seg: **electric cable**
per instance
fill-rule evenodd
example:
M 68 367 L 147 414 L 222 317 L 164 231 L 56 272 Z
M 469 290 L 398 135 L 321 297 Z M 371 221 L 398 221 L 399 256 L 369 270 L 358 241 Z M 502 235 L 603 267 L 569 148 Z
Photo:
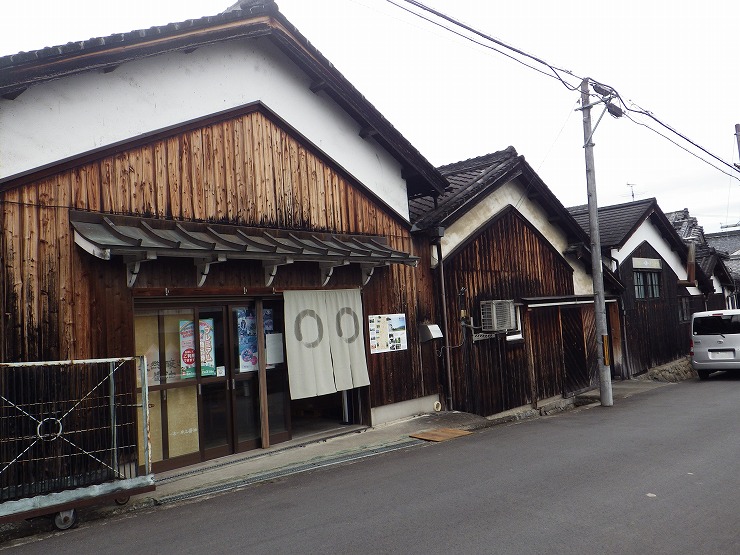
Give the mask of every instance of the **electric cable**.
M 504 48 L 537 62 L 549 68 L 552 74 L 539 69 L 517 58 L 498 49 L 482 43 L 466 35 L 456 31 L 419 13 L 398 4 L 396 0 L 385 0 L 389 3 L 415 16 L 423 19 L 465 39 L 500 53 L 521 64 L 542 74 L 559 80 L 568 90 L 577 91 L 580 87 L 569 84 L 559 73 L 564 73 L 572 77 L 584 80 L 570 71 L 555 66 L 538 57 L 521 50 L 482 32 L 452 17 L 427 6 L 416 0 L 399 0 L 427 12 L 467 31 L 475 34 Z M 638 113 L 647 117 L 722 164 L 740 173 L 740 169 L 735 167 L 662 121 L 649 111 L 642 109 L 639 105 L 634 104 L 638 109 L 630 108 L 615 88 L 590 78 L 589 83 L 597 85 L 613 93 L 613 97 L 617 98 L 626 111 Z M 736 179 L 740 180 L 737 176 L 730 174 L 697 155 L 646 124 L 638 122 L 629 116 L 628 118 L 632 122 L 645 127 L 717 170 Z M 603 96 L 595 95 L 590 93 L 590 95 L 603 99 Z
M 552 72 L 552 74 L 541 70 L 519 59 L 496 48 L 478 41 L 464 34 L 458 32 L 417 12 L 400 5 L 394 0 L 385 0 L 389 3 L 415 16 L 425 20 L 465 39 L 479 45 L 495 51 L 529 68 L 549 77 L 557 79 L 567 88 L 572 91 L 578 90 L 578 85 L 572 85 L 564 80 L 560 75 L 559 71 L 581 80 L 583 80 L 569 70 L 558 68 L 535 56 L 529 54 L 480 31 L 414 0 L 398 0 L 411 4 L 418 8 L 433 14 L 438 17 L 477 35 L 487 40 L 548 67 Z

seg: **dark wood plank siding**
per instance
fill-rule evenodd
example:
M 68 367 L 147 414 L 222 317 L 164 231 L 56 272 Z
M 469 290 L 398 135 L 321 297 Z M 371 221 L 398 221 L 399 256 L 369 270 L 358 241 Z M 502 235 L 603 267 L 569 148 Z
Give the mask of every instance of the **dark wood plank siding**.
M 524 297 L 573 295 L 573 269 L 541 234 L 511 206 L 499 213 L 489 226 L 445 260 L 445 268 L 450 344 L 462 346 L 451 350 L 454 408 L 486 415 L 500 412 L 532 402 L 533 388 L 539 399 L 562 393 L 563 359 L 558 309 L 534 309 L 523 315 L 524 342 L 512 342 L 498 338 L 473 343 L 469 332 L 460 326 L 460 309 L 469 311 L 476 323 L 480 323 L 480 301 L 494 299 L 520 299 Z
M 680 303 L 679 296 L 683 289 L 678 284 L 678 277 L 668 264 L 649 243 L 642 243 L 622 263 L 619 271 L 621 279 L 625 286 L 624 300 L 625 332 L 626 338 L 628 367 L 631 375 L 643 373 L 652 367 L 670 362 L 688 354 L 689 344 L 688 325 L 679 322 Z M 632 257 L 662 259 L 662 268 L 660 272 L 660 297 L 651 299 L 636 299 Z M 701 297 L 692 298 L 692 302 L 701 301 Z
M 394 266 L 378 269 L 362 292 L 365 314 L 406 313 L 409 338 L 416 338 L 418 321 L 436 322 L 427 240 L 411 238 L 408 224 L 313 149 L 290 135 L 280 122 L 257 111 L 127 148 L 39 181 L 2 191 L 2 309 L 9 315 L 4 322 L 3 353 L 4 360 L 42 360 L 129 355 L 133 353 L 133 292 L 126 287 L 125 266 L 118 260 L 106 262 L 94 258 L 76 247 L 69 222 L 69 208 L 182 220 L 208 221 L 264 228 L 386 236 L 390 246 L 422 257 L 418 268 Z M 373 407 L 438 393 L 439 361 L 431 344 L 402 351 L 368 356 Z M 261 264 L 230 262 L 214 265 L 199 295 L 222 295 L 222 290 L 259 289 L 265 285 Z M 144 263 L 134 289 L 195 288 L 195 269 L 192 262 L 167 259 Z M 279 268 L 274 284 L 275 289 L 321 288 L 318 265 L 297 264 Z M 362 282 L 358 268 L 337 268 L 328 287 L 356 287 Z
M 563 390 L 566 395 L 570 395 L 587 388 L 591 382 L 589 363 L 587 356 L 587 338 L 584 331 L 584 320 L 585 312 L 589 309 L 593 313 L 592 307 L 585 308 L 581 306 L 567 306 L 561 308 L 562 340 L 565 376 Z

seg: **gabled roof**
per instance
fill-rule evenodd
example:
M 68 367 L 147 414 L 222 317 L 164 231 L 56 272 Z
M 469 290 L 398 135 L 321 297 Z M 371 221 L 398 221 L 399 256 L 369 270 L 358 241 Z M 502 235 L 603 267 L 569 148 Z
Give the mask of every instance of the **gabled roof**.
M 411 220 L 416 230 L 424 230 L 436 227 L 444 227 L 461 218 L 481 200 L 513 179 L 518 179 L 527 190 L 527 197 L 537 201 L 548 214 L 567 235 L 569 243 L 588 243 L 588 235 L 584 233 L 562 204 L 525 160 L 524 156 L 518 155 L 514 147 L 510 146 L 504 150 L 439 167 L 439 172 L 447 179 L 448 185 L 444 192 L 437 200 L 436 208 L 432 199 L 415 199 L 410 202 Z
M 568 242 L 590 272 L 590 253 L 588 249 L 589 238 L 560 202 L 526 161 L 524 157 L 518 154 L 512 145 L 503 150 L 439 167 L 439 171 L 448 180 L 448 186 L 435 203 L 432 199 L 419 198 L 410 201 L 410 208 L 412 231 L 422 232 L 449 225 L 456 221 L 465 217 L 466 213 L 489 195 L 513 179 L 517 179 L 526 189 L 526 197 L 537 202 L 546 212 L 550 220 L 556 224 L 566 235 Z M 604 275 L 612 290 L 621 291 L 624 286 L 608 268 L 604 266 Z
M 91 71 L 110 71 L 123 63 L 175 51 L 188 51 L 211 44 L 248 38 L 267 37 L 287 56 L 311 78 L 313 92 L 323 91 L 361 125 L 363 137 L 372 138 L 390 153 L 402 166 L 410 197 L 441 194 L 447 183 L 436 170 L 338 70 L 280 13 L 274 0 L 250 0 L 241 2 L 218 15 L 81 41 L 0 57 L 0 96 L 6 99 L 14 99 L 29 87 L 52 80 Z
M 659 207 L 655 198 L 641 200 L 598 208 L 599 231 L 602 248 L 611 249 L 621 249 L 629 239 L 645 221 L 649 220 L 672 250 L 676 251 L 681 260 L 685 263 L 688 258 L 688 247 L 675 230 L 673 225 Z M 589 214 L 587 205 L 582 205 L 567 208 L 585 232 L 590 234 Z M 712 291 L 713 287 L 707 275 L 698 264 L 696 278 L 702 291 Z
M 696 217 L 691 216 L 688 209 L 665 213 L 667 219 L 673 224 L 674 228 L 686 244 L 694 244 L 696 261 L 703 272 L 708 276 L 715 276 L 724 285 L 732 285 L 733 281 L 730 272 L 723 261 L 729 257 L 727 253 L 719 250 L 708 244 L 704 232 L 703 227 L 699 225 Z
M 599 207 L 598 212 L 600 238 L 602 247 L 615 248 L 621 248 L 642 223 L 658 209 L 656 200 L 653 198 L 604 207 Z M 584 231 L 590 236 L 588 205 L 580 205 L 579 206 L 569 207 L 568 210 Z M 663 216 L 662 220 L 665 228 L 674 231 L 672 226 Z M 679 239 L 673 232 L 674 239 Z
M 703 226 L 700 226 L 696 217 L 690 216 L 688 208 L 677 211 L 664 213 L 672 224 L 681 238 L 686 242 L 693 242 L 697 244 L 706 244 Z

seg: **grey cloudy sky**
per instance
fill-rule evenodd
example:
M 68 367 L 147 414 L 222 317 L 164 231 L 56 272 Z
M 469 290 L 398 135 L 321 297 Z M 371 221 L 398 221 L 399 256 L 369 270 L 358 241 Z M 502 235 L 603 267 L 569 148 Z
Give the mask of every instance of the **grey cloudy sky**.
M 282 12 L 433 164 L 440 165 L 515 146 L 566 206 L 586 203 L 586 191 L 581 112 L 575 111 L 580 96 L 552 78 L 410 14 L 387 0 L 276 0 Z M 736 0 L 681 1 L 629 0 L 585 8 L 582 1 L 521 0 L 517 2 L 484 2 L 480 0 L 429 0 L 425 3 L 496 38 L 573 73 L 571 84 L 586 76 L 614 87 L 629 105 L 641 107 L 728 163 L 738 163 L 738 149 L 733 126 L 740 121 L 737 23 L 740 19 L 740 3 Z M 707 231 L 718 231 L 721 225 L 740 221 L 740 174 L 703 154 L 675 135 L 643 116 L 615 119 L 606 115 L 593 136 L 599 205 L 630 201 L 632 189 L 636 198 L 656 197 L 664 212 L 688 207 Z M 0 27 L 0 55 L 219 13 L 231 4 L 229 0 L 129 0 L 120 3 L 97 0 L 37 1 L 31 5 L 19 3 L 4 7 Z M 683 147 L 722 168 L 723 174 L 640 124 L 650 125 Z M 601 110 L 593 109 L 594 123 Z M 409 8 L 403 0 L 392 1 Z

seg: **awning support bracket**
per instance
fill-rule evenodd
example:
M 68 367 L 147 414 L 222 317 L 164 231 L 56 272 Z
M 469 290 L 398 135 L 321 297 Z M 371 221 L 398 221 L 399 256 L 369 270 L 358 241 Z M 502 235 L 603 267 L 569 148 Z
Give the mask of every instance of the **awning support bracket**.
M 327 285 L 333 273 L 334 268 L 350 264 L 349 260 L 340 260 L 342 261 L 330 262 L 319 262 L 322 278 L 322 282 L 321 286 L 323 287 Z
M 211 264 L 222 262 L 226 262 L 227 258 L 225 254 L 221 253 L 209 257 L 199 258 L 195 258 L 194 262 L 196 266 L 196 273 L 197 287 L 199 288 L 203 286 L 209 273 Z
M 123 258 L 126 264 L 127 272 L 127 287 L 132 289 L 139 274 L 141 262 L 153 260 L 157 259 L 157 254 L 151 251 L 147 251 L 137 256 L 127 256 Z
M 380 264 L 366 263 L 360 265 L 362 273 L 362 285 L 363 287 L 368 284 L 370 280 L 373 275 L 376 268 L 388 265 L 383 263 Z
M 263 261 L 263 266 L 265 274 L 265 287 L 270 287 L 272 283 L 277 272 L 277 268 L 280 266 L 289 264 L 293 263 L 293 259 L 289 258 L 285 258 L 285 259 L 278 261 L 275 260 Z

